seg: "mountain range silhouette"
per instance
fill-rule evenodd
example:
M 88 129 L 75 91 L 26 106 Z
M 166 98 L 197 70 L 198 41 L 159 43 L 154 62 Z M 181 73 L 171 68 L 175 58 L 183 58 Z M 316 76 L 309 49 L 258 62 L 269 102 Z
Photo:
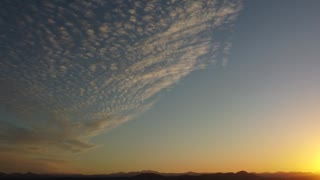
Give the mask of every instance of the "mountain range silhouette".
M 178 173 L 161 173 L 156 171 L 148 170 L 133 172 L 123 172 L 108 174 L 87 175 L 77 174 L 36 174 L 31 172 L 25 173 L 6 173 L 0 172 L 0 179 L 5 178 L 16 178 L 29 179 L 34 178 L 41 179 L 43 178 L 48 179 L 60 179 L 64 178 L 73 179 L 99 179 L 122 180 L 120 179 L 129 180 L 285 180 L 283 179 L 290 180 L 313 180 L 320 179 L 320 175 L 311 173 L 289 172 L 267 173 L 249 173 L 245 171 L 240 171 L 236 173 L 228 172 L 230 173 L 198 173 L 194 172 Z

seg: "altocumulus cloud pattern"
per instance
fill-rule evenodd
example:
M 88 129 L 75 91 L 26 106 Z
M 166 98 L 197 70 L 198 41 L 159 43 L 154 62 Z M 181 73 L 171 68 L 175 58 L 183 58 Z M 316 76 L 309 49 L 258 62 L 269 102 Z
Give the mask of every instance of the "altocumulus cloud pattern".
M 237 1 L 174 1 L 54 1 L 1 1 L 0 12 L 0 106 L 1 110 L 0 123 L 0 149 L 22 149 L 26 152 L 53 153 L 60 152 L 79 152 L 98 146 L 89 142 L 91 138 L 104 131 L 127 121 L 151 107 L 160 91 L 170 87 L 194 70 L 201 69 L 216 61 L 217 57 L 226 55 L 231 45 L 227 37 L 233 22 L 241 8 L 241 3 Z

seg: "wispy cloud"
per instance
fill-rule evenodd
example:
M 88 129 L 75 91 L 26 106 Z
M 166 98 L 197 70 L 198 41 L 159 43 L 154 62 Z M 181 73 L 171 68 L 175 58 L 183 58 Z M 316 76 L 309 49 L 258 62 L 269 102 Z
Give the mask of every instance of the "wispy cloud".
M 119 1 L 73 1 L 61 3 L 56 3 L 52 1 L 43 1 L 36 3 L 19 2 L 19 8 L 16 1 L 1 2 L 0 56 L 2 60 L 0 64 L 0 101 L 6 115 L 1 116 L 0 133 L 1 146 L 18 148 L 19 146 L 31 149 L 45 149 L 45 153 L 60 151 L 80 152 L 97 146 L 89 142 L 90 138 L 109 128 L 114 127 L 127 121 L 151 107 L 154 101 L 155 95 L 164 89 L 170 87 L 193 71 L 204 67 L 212 62 L 216 62 L 215 56 L 220 50 L 224 54 L 228 53 L 232 44 L 222 37 L 227 35 L 234 19 L 238 14 L 242 4 L 238 1 L 128 1 L 124 4 Z

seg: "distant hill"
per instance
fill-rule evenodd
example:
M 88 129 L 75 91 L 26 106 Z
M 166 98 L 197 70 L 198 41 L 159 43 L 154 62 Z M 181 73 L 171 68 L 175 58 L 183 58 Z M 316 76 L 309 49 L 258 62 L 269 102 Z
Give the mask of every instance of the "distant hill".
M 313 180 L 320 179 L 320 176 L 310 173 L 274 173 L 259 173 L 261 174 L 253 173 L 249 173 L 245 171 L 240 171 L 236 173 L 197 173 L 193 172 L 179 173 L 161 173 L 156 171 L 146 170 L 148 171 L 130 172 L 122 172 L 109 174 L 87 175 L 57 175 L 39 174 L 35 174 L 30 172 L 26 173 L 15 173 L 9 174 L 0 172 L 0 179 L 5 178 L 18 178 L 29 179 L 33 178 L 42 179 L 49 179 L 47 178 L 58 179 L 64 178 L 73 179 L 95 179 L 118 180 L 165 180 L 285 180 Z
M 158 174 L 150 173 L 143 173 L 138 175 L 137 175 L 133 177 L 130 178 L 132 179 L 151 180 L 157 180 L 166 179 L 166 177 Z
M 114 173 L 106 175 L 103 176 L 114 177 L 129 177 L 136 176 L 142 174 L 148 173 L 159 174 L 163 174 L 161 173 L 156 171 L 150 170 L 143 170 L 143 171 L 127 172 L 122 172 Z
M 317 175 L 313 173 L 307 172 L 276 172 L 274 173 L 260 173 L 259 175 L 268 179 L 275 179 L 279 178 L 286 179 L 310 179 L 315 180 L 315 179 L 319 180 L 320 179 L 320 175 L 319 174 Z

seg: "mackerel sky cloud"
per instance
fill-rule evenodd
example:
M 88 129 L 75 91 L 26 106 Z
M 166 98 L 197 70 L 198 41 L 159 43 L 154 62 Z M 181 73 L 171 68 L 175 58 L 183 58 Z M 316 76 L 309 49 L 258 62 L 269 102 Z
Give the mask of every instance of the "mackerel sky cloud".
M 91 138 L 106 130 L 121 124 L 144 112 L 154 104 L 158 93 L 165 89 L 172 87 L 175 83 L 195 70 L 202 69 L 211 64 L 217 64 L 226 65 L 226 59 L 220 58 L 228 54 L 232 44 L 229 37 L 233 23 L 241 8 L 241 3 L 237 1 L 116 1 L 5 1 L 0 8 L 0 58 L 0 109 L 3 115 L 0 120 L 0 151 L 22 150 L 28 153 L 37 153 L 45 155 L 61 152 L 78 153 L 98 146 L 90 142 Z

